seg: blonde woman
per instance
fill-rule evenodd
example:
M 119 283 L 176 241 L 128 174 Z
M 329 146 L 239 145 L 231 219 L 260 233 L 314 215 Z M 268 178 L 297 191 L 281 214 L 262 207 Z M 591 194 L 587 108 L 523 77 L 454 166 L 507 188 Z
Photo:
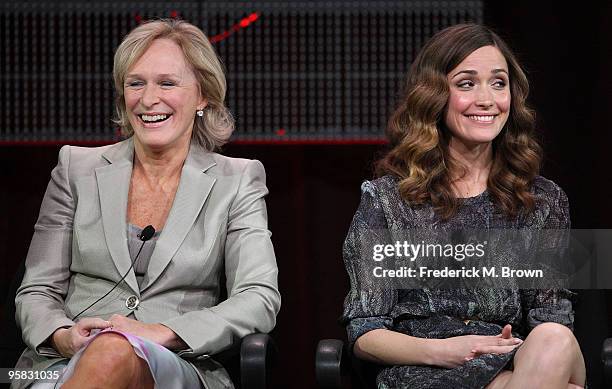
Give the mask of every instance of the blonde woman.
M 230 137 L 234 121 L 224 105 L 226 82 L 222 67 L 209 41 L 199 28 L 183 21 L 161 20 L 142 24 L 129 33 L 116 51 L 113 74 L 117 96 L 117 120 L 127 140 L 100 148 L 63 147 L 45 195 L 26 262 L 26 273 L 16 298 L 17 319 L 28 347 L 16 366 L 60 373 L 58 383 L 18 381 L 12 387 L 49 387 L 76 388 L 98 387 L 103 388 L 229 388 L 234 387 L 223 367 L 209 357 L 250 333 L 271 331 L 280 305 L 275 256 L 267 227 L 265 171 L 258 161 L 228 158 L 213 152 Z M 221 288 L 227 289 L 227 299 L 221 302 Z

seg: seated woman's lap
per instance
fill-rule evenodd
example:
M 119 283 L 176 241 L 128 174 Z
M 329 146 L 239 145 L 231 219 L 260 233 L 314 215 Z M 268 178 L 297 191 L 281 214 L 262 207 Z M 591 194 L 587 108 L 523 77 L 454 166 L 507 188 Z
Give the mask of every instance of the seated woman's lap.
M 202 385 L 193 366 L 169 350 L 162 346 L 143 338 L 129 334 L 113 330 L 101 331 L 93 337 L 91 341 L 69 360 L 61 361 L 51 366 L 48 370 L 56 370 L 63 371 L 60 378 L 60 383 L 68 380 L 75 372 L 78 363 L 87 349 L 97 338 L 106 334 L 118 334 L 124 337 L 132 346 L 134 353 L 140 358 L 145 361 L 154 380 L 157 387 L 176 387 L 201 389 Z M 54 383 L 37 382 L 30 387 L 32 389 L 49 389 L 54 388 Z

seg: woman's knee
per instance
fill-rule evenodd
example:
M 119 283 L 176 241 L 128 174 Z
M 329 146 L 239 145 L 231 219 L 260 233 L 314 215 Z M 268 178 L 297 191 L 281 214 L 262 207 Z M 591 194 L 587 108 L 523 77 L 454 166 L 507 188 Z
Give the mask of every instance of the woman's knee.
M 105 333 L 99 335 L 89 344 L 81 359 L 86 359 L 94 362 L 94 366 L 104 371 L 111 371 L 117 369 L 122 369 L 132 367 L 137 360 L 138 356 L 135 353 L 131 344 L 124 336 L 114 333 Z
M 104 333 L 99 335 L 90 343 L 78 362 L 73 376 L 63 385 L 71 388 L 92 387 L 92 382 L 96 382 L 96 387 L 107 388 L 154 388 L 154 382 L 146 362 L 137 356 L 130 342 L 124 336 L 114 333 Z
M 532 330 L 527 339 L 537 340 L 540 343 L 544 343 L 547 347 L 554 348 L 573 348 L 571 349 L 579 348 L 578 343 L 572 331 L 565 326 L 557 323 L 547 322 L 549 323 L 544 323 L 537 326 Z
M 534 328 L 526 339 L 530 343 L 534 343 L 535 349 L 541 357 L 542 362 L 556 364 L 567 362 L 568 363 L 573 363 L 577 355 L 581 352 L 580 347 L 572 331 L 563 325 L 555 323 L 543 323 Z

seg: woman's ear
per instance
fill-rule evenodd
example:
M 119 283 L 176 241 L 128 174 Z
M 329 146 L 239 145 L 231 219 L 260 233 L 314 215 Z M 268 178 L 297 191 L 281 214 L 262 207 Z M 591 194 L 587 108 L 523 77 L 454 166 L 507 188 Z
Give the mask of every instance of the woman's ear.
M 199 110 L 203 110 L 208 104 L 208 100 L 207 99 L 203 97 L 199 102 L 197 109 Z

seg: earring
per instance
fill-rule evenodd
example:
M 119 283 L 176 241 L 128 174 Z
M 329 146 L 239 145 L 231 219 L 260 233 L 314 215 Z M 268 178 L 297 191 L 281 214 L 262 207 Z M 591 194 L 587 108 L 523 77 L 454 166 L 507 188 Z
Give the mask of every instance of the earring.
M 202 109 L 200 109 L 196 111 L 197 116 L 202 117 L 203 117 L 204 113 L 204 110 Z

